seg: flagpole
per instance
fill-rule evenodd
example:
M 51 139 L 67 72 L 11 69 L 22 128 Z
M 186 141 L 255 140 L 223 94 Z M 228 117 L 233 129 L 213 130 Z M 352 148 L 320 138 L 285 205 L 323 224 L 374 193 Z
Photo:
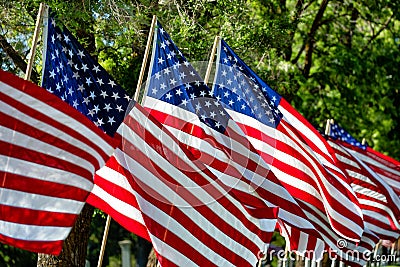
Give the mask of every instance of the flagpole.
M 362 145 L 365 145 L 366 143 L 366 139 L 364 137 L 361 142 Z
M 108 235 L 111 220 L 111 216 L 109 214 L 107 217 L 105 228 L 103 235 L 102 243 L 97 267 L 101 267 L 103 259 L 106 243 Z
M 212 65 L 215 55 L 215 54 L 217 47 L 218 42 L 220 38 L 221 37 L 217 35 L 215 38 L 212 49 L 208 65 L 205 76 L 204 81 L 205 85 L 207 85 L 208 81 L 209 78 L 211 73 Z
M 331 120 L 333 124 L 333 120 L 327 119 L 326 127 L 325 130 L 325 134 L 326 136 L 330 136 L 331 128 Z
M 44 3 L 40 3 L 39 10 L 36 21 L 34 34 L 33 37 L 31 50 L 29 56 L 29 58 L 25 75 L 25 80 L 30 80 L 32 69 L 33 65 L 34 57 L 36 50 L 39 32 L 40 23 L 42 18 L 45 6 L 45 4 Z
M 153 15 L 153 17 L 150 29 L 146 46 L 145 53 L 143 59 L 141 68 L 138 81 L 137 83 L 137 87 L 135 92 L 134 99 L 136 101 L 138 101 L 140 93 L 144 75 L 145 69 L 147 65 L 147 62 L 151 44 L 152 39 L 155 25 L 156 23 L 157 18 L 156 15 Z

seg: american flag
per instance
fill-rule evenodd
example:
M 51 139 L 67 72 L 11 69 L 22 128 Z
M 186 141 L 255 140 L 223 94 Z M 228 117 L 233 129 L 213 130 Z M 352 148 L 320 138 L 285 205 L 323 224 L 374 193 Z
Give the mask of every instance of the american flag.
M 259 201 L 263 202 L 268 206 L 279 206 L 279 218 L 291 225 L 302 229 L 310 234 L 318 236 L 311 223 L 307 220 L 296 202 L 293 198 L 270 171 L 268 166 L 249 142 L 243 132 L 231 118 L 218 100 L 212 97 L 210 90 L 204 83 L 200 77 L 162 27 L 159 24 L 155 36 L 152 60 L 149 70 L 150 74 L 148 78 L 143 106 L 181 141 L 186 144 L 199 161 L 206 165 L 211 171 L 225 178 L 224 183 L 232 187 L 232 191 L 238 190 L 248 197 L 257 197 Z
M 358 141 L 336 123 L 331 123 L 330 135 L 352 145 L 352 153 L 359 159 L 363 162 L 376 173 L 386 182 L 390 185 L 397 194 L 400 195 L 400 162 L 394 159 L 375 150 L 368 146 L 361 147 L 357 146 Z
M 343 254 L 343 249 L 337 247 L 336 241 L 343 237 L 354 242 L 360 241 L 364 228 L 361 211 L 358 201 L 343 172 L 335 165 L 336 161 L 333 151 L 321 135 L 292 107 L 255 74 L 233 51 L 224 41 L 220 40 L 217 59 L 217 66 L 213 89 L 213 93 L 216 98 L 220 99 L 227 111 L 243 130 L 250 141 L 262 156 L 271 166 L 272 171 L 297 201 L 307 216 L 322 236 L 327 245 Z M 301 233 L 287 237 L 289 243 L 307 244 L 308 249 L 313 249 L 314 243 L 309 243 L 308 237 Z M 296 245 L 291 247 L 296 249 Z
M 55 14 L 45 15 L 44 39 L 45 41 L 43 57 L 43 70 L 42 87 L 54 94 L 78 110 L 84 115 L 94 122 L 98 127 L 108 134 L 112 136 L 124 118 L 126 109 L 131 99 L 129 95 L 118 85 L 102 66 L 97 63 L 68 30 L 65 26 L 56 24 Z M 47 13 L 51 13 L 47 8 Z
M 138 210 L 136 218 L 127 218 L 126 214 L 118 206 L 110 207 L 111 211 L 115 208 L 114 216 L 118 216 L 127 223 L 136 219 L 142 236 L 148 236 L 153 244 L 162 265 L 176 264 L 181 265 L 229 265 L 254 266 L 257 262 L 258 252 L 264 250 L 271 237 L 276 225 L 276 216 L 273 212 L 277 208 L 271 208 L 251 196 L 243 196 L 240 191 L 233 192 L 230 187 L 221 182 L 228 174 L 219 174 L 211 171 L 203 163 L 202 155 L 193 150 L 184 142 L 169 131 L 173 127 L 166 127 L 158 122 L 161 117 L 155 118 L 137 105 L 132 111 L 129 118 L 130 122 L 125 122 L 124 128 L 118 131 L 124 140 L 133 132 L 138 131 L 135 125 L 139 123 L 143 125 L 138 139 L 128 141 L 136 146 L 143 146 L 139 152 L 121 148 L 114 157 L 117 164 L 113 166 L 107 166 L 107 170 L 114 173 L 119 171 L 121 180 L 110 182 L 112 176 L 105 175 L 99 172 L 95 179 L 104 181 L 104 186 L 98 189 L 105 195 L 111 195 L 109 189 L 116 188 L 120 191 L 126 191 L 123 195 L 135 197 L 138 204 L 132 204 L 132 209 Z M 124 186 L 128 182 L 138 184 L 146 183 L 145 187 L 152 191 L 158 186 L 157 192 L 169 203 L 175 198 L 189 201 L 183 208 L 178 205 L 166 209 L 155 199 L 147 199 L 155 208 L 174 212 L 153 211 L 148 203 L 141 204 L 145 191 L 139 191 L 135 186 L 131 187 Z M 187 61 L 181 61 L 182 67 L 176 66 L 167 71 L 180 71 L 180 75 L 167 80 L 159 76 L 159 86 L 164 87 L 166 82 L 173 84 L 174 80 L 185 75 L 198 76 Z M 163 42 L 157 35 L 164 30 L 157 24 L 153 49 L 157 50 L 166 48 L 173 41 Z M 171 192 L 167 187 L 171 182 L 172 176 L 174 183 L 194 185 L 190 188 Z M 140 160 L 141 169 L 137 167 L 128 168 L 126 161 Z M 170 50 L 169 58 L 184 57 L 176 50 Z M 155 163 L 143 163 L 147 156 L 149 162 L 153 161 L 157 162 L 156 171 L 152 170 Z M 204 86 L 199 78 L 195 83 L 199 86 Z M 155 154 L 148 154 L 156 148 L 160 151 Z M 153 174 L 153 182 L 149 177 L 149 169 Z M 191 70 L 184 74 L 183 68 Z M 160 87 L 152 89 L 153 93 Z M 199 106 L 205 102 L 198 101 Z M 108 186 L 114 182 L 114 187 Z M 165 98 L 172 98 L 169 94 Z M 197 199 L 194 203 L 191 198 Z
M 122 140 L 121 145 L 104 167 L 96 173 L 94 195 L 99 196 L 108 210 L 110 215 L 128 229 L 150 240 L 155 248 L 161 266 L 255 266 L 258 253 L 265 246 L 265 239 L 270 238 L 262 229 L 268 228 L 275 229 L 277 209 L 262 209 L 262 220 L 256 219 L 257 213 L 250 217 L 247 209 L 229 193 L 229 188 L 217 182 L 217 177 L 204 166 L 200 161 L 196 161 L 192 153 L 159 122 L 140 105 L 135 104 L 116 133 Z
M 368 147 L 368 144 L 367 143 L 363 144 L 364 143 L 360 142 L 346 131 L 341 127 L 338 124 L 330 122 L 330 130 L 329 134 L 331 138 L 336 139 L 334 140 L 338 139 L 351 145 L 354 146 L 358 147 L 364 150 Z
M 270 165 L 272 170 L 296 200 L 306 203 L 314 209 L 327 215 L 331 226 L 339 235 L 350 240 L 359 241 L 364 229 L 361 211 L 358 205 L 358 201 L 343 172 L 335 166 L 336 160 L 333 156 L 333 151 L 321 135 L 292 107 L 255 74 L 233 51 L 224 41 L 220 40 L 218 51 L 217 67 L 213 91 L 214 96 L 221 100 L 229 113 L 233 118 L 243 129 L 254 146 Z
M 93 172 L 102 166 L 114 149 L 113 139 L 104 133 L 82 114 L 52 94 L 32 83 L 21 79 L 9 73 L 0 70 L 0 147 L 0 241 L 13 246 L 38 253 L 57 254 L 61 252 L 63 241 L 68 235 L 85 203 L 85 201 L 93 186 Z
M 391 186 L 378 174 L 368 167 L 368 163 L 361 160 L 357 156 L 366 154 L 367 146 L 360 146 L 361 144 L 345 130 L 336 123 L 330 123 L 330 135 L 332 138 L 328 141 L 335 150 L 336 155 L 342 166 L 348 173 L 348 175 L 351 180 L 351 184 L 359 199 L 364 216 L 366 226 L 382 239 L 394 240 L 399 237 L 400 225 L 398 221 L 400 217 L 400 199 Z
M 360 160 L 351 153 L 351 149 L 352 145 L 347 144 L 342 141 L 332 139 L 327 141 L 335 151 L 341 167 L 347 172 L 350 179 L 350 183 L 358 198 L 364 215 L 365 226 L 383 240 L 395 240 L 399 237 L 400 231 L 400 225 L 398 221 L 400 217 L 400 200 L 398 196 L 387 183 Z

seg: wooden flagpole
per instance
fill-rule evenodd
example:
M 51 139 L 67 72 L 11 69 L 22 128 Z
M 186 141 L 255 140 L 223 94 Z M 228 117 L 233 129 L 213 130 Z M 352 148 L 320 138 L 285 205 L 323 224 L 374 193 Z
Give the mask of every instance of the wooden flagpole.
M 364 137 L 361 142 L 362 145 L 365 145 L 366 143 L 366 139 Z
M 152 21 L 149 33 L 147 42 L 144 56 L 140 72 L 136 90 L 134 97 L 134 100 L 137 101 L 140 95 L 140 91 L 144 75 L 144 72 L 146 67 L 152 39 L 155 25 L 157 19 L 156 15 L 153 15 Z M 103 236 L 103 238 L 97 267 L 101 267 L 104 255 L 105 248 L 109 230 L 111 220 L 111 216 L 109 215 L 108 214 Z
M 42 18 L 45 6 L 45 4 L 44 3 L 40 3 L 39 10 L 36 21 L 34 34 L 33 37 L 31 50 L 29 56 L 29 58 L 25 75 L 25 80 L 30 80 L 33 64 L 35 54 L 37 45 L 38 38 L 40 27 L 40 25 Z
M 220 36 L 217 35 L 215 38 L 212 49 L 208 65 L 205 76 L 204 81 L 205 85 L 207 85 L 211 72 L 212 68 L 213 61 L 215 56 L 215 54 L 217 47 L 218 41 L 219 43 Z
M 326 125 L 325 131 L 325 135 L 330 136 L 331 128 L 331 123 L 333 123 L 333 119 L 328 119 Z
M 103 235 L 102 243 L 99 257 L 98 262 L 98 267 L 101 267 L 104 255 L 106 243 L 108 235 L 111 220 L 111 216 L 109 214 L 107 217 L 105 228 Z
M 140 94 L 145 70 L 147 65 L 148 56 L 150 51 L 151 43 L 153 35 L 154 29 L 156 22 L 157 18 L 156 15 L 153 15 L 153 17 L 150 29 L 146 46 L 145 53 L 143 59 L 141 68 L 138 81 L 137 83 L 137 87 L 135 92 L 134 99 L 136 101 L 140 100 L 139 99 Z

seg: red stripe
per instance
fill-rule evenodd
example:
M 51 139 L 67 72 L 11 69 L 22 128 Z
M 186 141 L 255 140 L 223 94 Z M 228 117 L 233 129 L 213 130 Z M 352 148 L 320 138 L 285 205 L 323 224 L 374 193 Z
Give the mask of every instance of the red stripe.
M 354 174 L 349 172 L 349 176 L 351 179 L 352 184 L 359 185 L 370 190 L 371 191 L 366 193 L 364 189 L 362 194 L 356 192 L 357 196 L 361 199 L 372 201 L 374 203 L 382 205 L 384 207 L 376 207 L 371 204 L 359 204 L 363 211 L 373 211 L 381 215 L 388 220 L 386 224 L 367 215 L 364 215 L 364 220 L 376 227 L 382 229 L 392 231 L 399 231 L 393 220 L 398 220 L 400 212 L 399 207 L 394 203 L 391 195 L 384 185 L 367 170 L 361 165 L 357 163 L 357 159 L 349 153 L 334 148 L 337 154 L 342 156 L 355 163 L 358 167 L 345 163 L 347 162 L 340 162 L 344 169 L 360 174 L 368 178 L 373 184 L 360 180 Z M 347 145 L 343 142 L 336 140 L 330 142 L 332 142 L 339 146 L 344 146 L 348 149 L 354 148 Z M 386 202 L 375 198 L 377 193 L 386 197 Z M 377 232 L 376 234 L 383 239 L 388 237 L 388 235 Z M 388 214 L 392 210 L 393 215 Z M 392 236 L 390 239 L 397 238 Z M 395 215 L 395 218 L 391 217 Z
M 149 235 L 145 226 L 139 222 L 128 217 L 123 214 L 118 212 L 108 203 L 104 200 L 93 194 L 90 194 L 87 200 L 87 204 L 88 203 L 110 215 L 111 217 L 123 227 L 129 231 L 144 238 L 150 242 L 151 242 Z
M 283 98 L 282 97 L 279 105 L 299 120 L 304 126 L 310 130 L 314 134 L 311 136 L 307 136 L 300 131 L 301 130 L 298 131 L 305 140 L 307 140 L 307 144 L 312 150 L 316 152 L 322 156 L 327 160 L 333 164 L 335 164 L 337 161 L 336 157 L 334 156 L 334 152 L 327 143 L 327 142 L 310 123 L 295 109 Z M 324 146 L 328 152 L 328 153 L 323 152 L 319 147 L 315 145 L 315 141 L 313 141 L 315 138 L 320 140 L 320 142 L 324 144 Z
M 44 89 L 28 81 L 22 79 L 10 73 L 0 70 L 0 81 L 9 85 L 20 91 L 21 91 L 54 108 L 78 121 L 104 140 L 113 147 L 117 147 L 114 139 L 107 135 L 101 130 L 93 124 L 93 122 L 74 108 L 53 94 L 48 92 Z M 81 132 L 61 124 L 49 117 L 42 114 L 38 117 L 34 117 L 53 126 L 83 142 L 96 149 L 98 145 L 95 144 L 85 136 Z M 15 108 L 22 111 L 27 114 L 31 114 L 31 112 L 24 112 L 33 110 L 19 101 L 18 104 Z M 103 154 L 105 159 L 109 158 L 98 149 L 99 154 Z M 0 98 L 2 101 L 3 99 L 4 93 Z
M 146 130 L 140 127 L 134 119 L 130 116 L 128 116 L 124 123 L 128 125 L 139 137 L 146 141 L 146 143 L 157 151 L 163 156 L 168 159 L 170 159 L 164 155 L 169 155 L 173 157 L 172 161 L 174 166 L 180 166 L 179 170 L 194 181 L 200 186 L 207 186 L 207 193 L 215 197 L 214 198 L 219 200 L 221 196 L 221 192 L 211 185 L 210 182 L 197 172 L 198 171 L 191 168 L 186 162 L 177 156 L 163 143 L 156 137 Z M 151 166 L 151 168 L 146 168 L 156 176 L 160 176 L 168 181 L 169 183 L 176 184 L 175 179 L 171 177 L 157 164 L 147 157 L 147 155 L 143 154 L 141 158 L 136 155 L 144 153 L 142 151 L 132 151 L 136 149 L 132 143 L 131 145 L 127 139 L 125 144 L 128 149 L 124 149 L 125 153 L 136 160 L 143 166 Z M 232 188 L 228 188 L 216 177 L 203 165 L 196 161 L 197 165 L 202 172 L 216 182 L 228 192 Z M 171 134 L 166 132 L 176 143 L 180 144 L 180 142 Z M 163 127 L 156 122 L 155 123 L 159 128 Z M 187 151 L 184 152 L 187 156 Z M 151 163 L 147 162 L 150 160 Z M 240 211 L 238 211 L 239 215 Z
M 92 193 L 91 193 L 86 202 L 102 210 L 107 213 L 122 226 L 128 230 L 146 239 L 151 242 L 147 229 L 143 224 L 118 212 L 105 200 L 100 198 Z M 132 206 L 140 211 L 135 195 L 121 187 L 108 181 L 107 177 L 103 177 L 95 173 L 94 179 L 94 183 L 108 193 L 124 202 L 128 205 Z M 120 173 L 125 176 L 126 175 L 125 170 L 119 164 L 116 160 L 114 156 L 111 156 L 109 160 L 107 161 L 106 166 Z
M 21 224 L 44 226 L 70 227 L 74 225 L 76 219 L 79 215 L 66 213 L 47 211 L 41 210 L 35 210 L 3 205 L 0 203 L 0 220 Z
M 28 194 L 37 194 L 52 197 L 75 200 L 84 202 L 89 193 L 89 192 L 77 187 L 60 183 L 49 181 L 45 181 L 20 175 L 0 171 L 0 183 L 2 188 L 6 188 L 19 191 L 24 192 Z
M 62 170 L 68 173 L 68 172 L 73 173 L 87 180 L 92 181 L 92 173 L 86 169 L 72 163 L 68 161 L 63 160 L 57 157 L 52 156 L 35 151 L 25 147 L 22 147 L 1 141 L 0 142 L 0 154 L 10 158 L 14 158 L 19 159 L 24 161 L 41 165 L 56 169 Z
M 84 175 L 91 180 L 91 175 L 89 171 L 81 168 L 76 165 L 61 159 L 64 150 L 78 157 L 85 159 L 92 164 L 94 169 L 99 169 L 99 162 L 94 156 L 84 150 L 64 141 L 63 139 L 40 130 L 14 118 L 5 114 L 0 111 L 0 116 L 4 119 L 0 124 L 1 125 L 8 128 L 13 131 L 24 134 L 36 140 L 41 141 L 59 149 L 57 153 L 62 154 L 58 157 L 45 154 L 41 156 L 35 155 L 29 156 L 29 151 L 27 150 L 27 155 L 19 156 L 27 160 L 41 164 L 48 162 L 46 157 L 49 157 L 49 163 L 56 163 L 58 160 L 60 163 L 53 167 L 65 170 L 79 168 L 76 173 L 88 173 Z M 7 142 L 8 150 L 3 150 L 3 153 L 8 156 L 14 153 L 13 157 L 18 157 L 14 154 L 22 154 L 19 152 L 14 152 L 13 150 L 18 148 L 18 146 Z M 31 145 L 25 149 L 34 149 L 36 148 Z M 104 152 L 101 156 L 105 157 Z M 20 148 L 18 149 L 22 150 L 25 148 Z M 68 135 L 66 132 L 64 136 Z
M 62 249 L 63 242 L 62 240 L 58 241 L 33 241 L 21 240 L 13 238 L 0 234 L 0 241 L 3 243 L 26 250 L 37 253 L 41 253 L 55 255 L 59 255 Z
M 211 145 L 228 153 L 231 159 L 246 168 L 263 176 L 267 177 L 275 183 L 280 184 L 276 177 L 268 170 L 264 168 L 258 163 L 253 161 L 247 157 L 218 143 L 213 136 L 206 134 L 202 128 L 194 124 L 182 120 L 178 117 L 158 110 L 154 110 L 147 108 L 145 108 L 163 124 L 173 127 L 181 131 L 194 136 L 210 143 Z M 233 168 L 227 163 L 225 163 L 209 155 L 206 155 L 197 149 L 196 148 L 187 146 L 188 149 L 195 155 L 199 155 L 197 158 L 208 165 L 225 173 L 238 178 L 242 177 L 235 168 Z M 269 201 L 278 205 L 293 213 L 304 217 L 305 215 L 298 211 L 300 210 L 285 199 L 273 194 L 262 188 L 256 188 L 257 192 L 259 193 Z M 254 153 L 255 149 L 246 138 L 239 134 L 235 131 L 227 127 L 226 131 L 226 135 L 237 142 L 241 143 L 245 148 L 249 150 L 247 153 Z M 246 178 L 242 181 L 248 182 Z
M 214 262 L 205 255 L 201 254 L 196 248 L 194 248 L 187 243 L 184 238 L 177 235 L 173 233 L 160 224 L 156 221 L 144 215 L 145 219 L 147 225 L 151 225 L 151 229 L 157 229 L 157 231 L 152 231 L 152 235 L 156 237 L 165 243 L 196 263 L 201 263 L 201 266 L 216 266 Z M 214 246 L 218 250 L 212 250 L 218 253 L 224 258 L 233 263 L 241 264 L 237 266 L 246 266 L 246 262 L 236 254 L 229 253 L 229 251 L 223 249 L 223 245 L 218 246 Z M 179 266 L 174 263 L 174 259 L 169 259 L 162 255 L 158 253 L 158 259 L 162 267 Z M 206 246 L 210 246 L 210 238 L 203 240 L 202 244 L 206 244 Z M 194 234 L 194 229 L 189 231 Z
M 178 267 L 180 266 L 176 264 L 166 258 L 158 253 L 157 253 L 156 249 L 155 252 L 157 259 L 160 263 L 160 266 L 167 267 Z M 209 265 L 212 266 L 214 265 Z
M 129 191 L 127 190 L 130 188 L 123 188 L 119 185 L 113 183 L 108 180 L 107 181 L 107 177 L 103 177 L 97 174 L 95 176 L 96 181 L 95 182 L 97 186 L 98 186 L 107 192 L 111 195 L 123 202 L 128 203 L 132 206 L 137 208 L 138 210 L 138 204 L 135 195 Z M 121 173 L 122 175 L 126 177 L 126 173 Z M 125 170 L 122 171 L 125 172 Z
M 367 147 L 366 152 L 365 154 L 371 158 L 372 158 L 386 166 L 390 168 L 397 169 L 397 171 L 400 171 L 400 162 L 390 157 L 372 149 L 373 148 Z
M 196 222 L 191 219 L 177 207 L 169 204 L 167 200 L 150 188 L 136 184 L 134 188 L 140 196 L 174 219 L 180 224 L 189 232 L 193 234 L 200 242 L 204 244 L 212 250 L 234 264 L 242 267 L 247 262 L 233 251 L 227 249 L 226 245 L 219 242 L 211 235 L 200 227 Z M 143 212 L 146 225 L 150 229 L 151 234 L 156 236 L 188 257 L 193 258 L 198 262 L 204 263 L 208 266 L 208 261 L 205 256 L 199 253 L 182 239 L 178 236 L 167 229 L 162 225 L 150 218 Z M 206 205 L 192 207 L 205 217 L 211 223 L 228 235 L 232 239 L 252 251 L 258 251 L 258 247 L 247 237 L 219 218 L 217 214 Z M 229 201 L 224 198 L 218 200 L 225 207 L 232 207 Z M 137 177 L 132 177 L 137 181 Z
M 216 201 L 220 203 L 224 207 L 230 207 L 229 211 L 241 221 L 244 222 L 248 221 L 243 215 L 232 203 L 222 196 L 220 192 L 199 174 L 193 170 L 190 171 L 188 166 L 183 170 L 188 170 L 189 177 L 199 185 L 207 185 L 207 193 L 215 196 Z M 154 175 L 165 181 L 165 185 L 169 186 L 174 191 L 178 190 L 175 185 L 179 185 L 175 179 L 167 174 L 161 167 L 156 166 L 157 164 L 150 159 L 139 150 L 134 152 L 130 149 L 127 154 L 143 166 L 152 166 L 151 170 L 147 169 Z M 177 193 L 197 210 L 197 207 L 205 207 L 206 212 L 201 214 L 215 225 L 217 225 L 224 229 L 230 229 L 230 231 L 237 231 L 216 215 L 210 216 L 215 213 L 202 203 L 197 197 L 188 190 L 181 186 Z M 128 180 L 133 188 L 138 191 L 144 187 L 146 192 L 152 192 L 151 196 L 156 199 L 161 199 L 167 203 L 171 203 L 166 197 L 155 191 L 146 184 L 145 184 L 138 178 L 134 177 L 134 173 L 133 176 L 129 176 Z M 158 140 L 149 133 L 141 133 L 146 137 L 146 141 L 150 144 L 157 145 Z M 252 222 L 245 223 L 248 229 L 254 232 L 259 231 L 259 230 Z M 177 156 L 175 160 L 182 162 Z M 168 148 L 164 148 L 164 152 L 168 150 Z M 124 172 L 128 175 L 128 171 Z M 182 165 L 180 162 L 178 165 Z M 185 174 L 185 171 L 181 172 Z M 198 210 L 202 211 L 203 209 Z

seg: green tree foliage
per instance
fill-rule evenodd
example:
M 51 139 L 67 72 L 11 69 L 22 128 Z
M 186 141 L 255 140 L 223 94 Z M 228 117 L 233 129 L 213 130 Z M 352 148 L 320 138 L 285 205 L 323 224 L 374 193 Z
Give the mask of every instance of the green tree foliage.
M 384 0 L 339 1 L 335 0 L 217 0 L 121 0 L 69 1 L 47 0 L 47 4 L 57 13 L 58 17 L 90 52 L 125 89 L 132 94 L 135 90 L 152 16 L 154 13 L 190 61 L 208 61 L 215 35 L 221 35 L 246 63 L 251 67 L 274 89 L 284 96 L 312 123 L 319 129 L 323 129 L 327 119 L 333 118 L 358 139 L 365 138 L 373 148 L 400 160 L 400 76 L 400 5 L 398 1 Z M 16 73 L 22 76 L 25 70 L 40 0 L 26 0 L 14 1 L 0 0 L 0 62 L 2 69 Z M 39 82 L 41 70 L 41 41 L 35 61 L 33 80 Z

